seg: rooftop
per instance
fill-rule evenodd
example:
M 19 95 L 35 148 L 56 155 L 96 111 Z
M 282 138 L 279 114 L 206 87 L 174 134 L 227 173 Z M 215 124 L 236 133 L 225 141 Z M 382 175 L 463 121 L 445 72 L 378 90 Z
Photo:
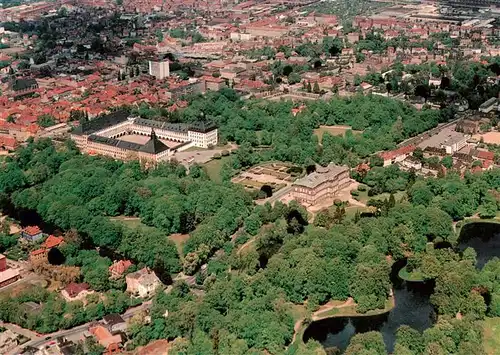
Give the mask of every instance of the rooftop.
M 36 235 L 43 232 L 41 230 L 38 226 L 27 226 L 29 227 L 25 227 L 23 230 L 24 233 L 29 235 L 31 236 Z
M 349 170 L 347 166 L 338 166 L 332 163 L 331 163 L 326 167 L 317 167 L 317 171 L 314 172 L 302 178 L 295 181 L 294 185 L 302 186 L 310 188 L 314 188 L 327 181 L 335 177 L 340 174 Z
M 5 270 L 0 272 L 0 284 L 6 281 L 10 280 L 19 276 L 19 271 L 16 269 L 9 268 Z
M 87 122 L 81 124 L 74 129 L 73 133 L 78 134 L 84 134 L 89 135 L 110 126 L 116 125 L 125 121 L 128 119 L 128 113 L 125 111 L 117 111 L 110 114 L 104 115 Z
M 16 79 L 12 84 L 12 88 L 14 91 L 18 91 L 27 89 L 37 85 L 37 81 L 36 80 L 32 78 L 27 78 L 29 79 Z
M 123 323 L 126 321 L 118 314 L 114 313 L 114 314 L 105 315 L 103 318 L 104 322 L 108 325 L 113 325 Z
M 81 292 L 85 291 L 89 289 L 89 285 L 86 283 L 70 283 L 67 287 L 66 285 L 65 291 L 71 296 L 69 297 L 74 297 L 81 293 Z
M 64 242 L 64 239 L 61 237 L 56 237 L 52 235 L 48 235 L 50 236 L 47 238 L 43 244 L 44 247 L 49 249 L 52 248 L 56 247 Z

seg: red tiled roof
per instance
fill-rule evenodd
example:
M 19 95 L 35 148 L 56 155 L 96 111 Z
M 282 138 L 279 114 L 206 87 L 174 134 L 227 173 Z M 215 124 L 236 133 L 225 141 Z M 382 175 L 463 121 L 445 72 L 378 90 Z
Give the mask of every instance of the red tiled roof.
M 0 146 L 4 147 L 8 149 L 10 148 L 14 148 L 17 146 L 17 142 L 15 138 L 10 136 L 0 135 Z
M 124 273 L 132 264 L 133 263 L 129 260 L 120 260 L 109 267 L 109 272 L 118 274 L 120 275 Z
M 494 153 L 492 152 L 482 150 L 478 150 L 477 153 L 477 158 L 484 160 L 494 160 Z
M 489 168 L 492 164 L 493 166 L 493 161 L 491 160 L 484 160 L 482 163 L 482 167 L 485 169 Z
M 470 170 L 474 173 L 481 172 L 482 170 L 483 169 L 479 166 L 476 166 L 474 167 Z
M 35 251 L 30 252 L 30 255 L 34 256 L 48 252 L 45 250 L 47 249 L 40 248 L 42 249 L 33 250 Z
M 211 76 L 206 75 L 202 77 L 202 81 L 203 80 L 208 82 L 221 83 L 226 81 L 222 78 L 218 78 Z
M 50 236 L 45 240 L 44 244 L 43 242 L 44 247 L 49 249 L 57 246 L 64 242 L 64 239 L 61 237 L 56 237 L 52 235 L 48 235 Z
M 412 145 L 408 145 L 410 146 L 405 146 L 395 150 L 391 151 L 383 152 L 379 154 L 380 157 L 385 160 L 390 160 L 398 156 L 411 153 L 412 152 L 416 149 L 416 147 Z
M 31 236 L 38 234 L 42 232 L 40 228 L 37 226 L 29 226 L 24 228 L 23 232 Z
M 70 297 L 74 297 L 81 293 L 83 291 L 85 291 L 89 289 L 89 285 L 86 283 L 79 283 L 81 284 L 74 283 L 70 283 L 65 289 L 68 294 Z

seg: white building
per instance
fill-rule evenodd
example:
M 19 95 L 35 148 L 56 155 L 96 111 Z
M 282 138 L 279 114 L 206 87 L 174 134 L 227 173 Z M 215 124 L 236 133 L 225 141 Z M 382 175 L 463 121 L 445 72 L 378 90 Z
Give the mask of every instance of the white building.
M 451 137 L 443 142 L 441 146 L 441 147 L 446 149 L 446 153 L 451 155 L 458 151 L 467 145 L 467 141 L 468 137 L 464 135 L 456 135 L 458 136 Z
M 131 273 L 126 276 L 127 292 L 131 293 L 140 297 L 147 297 L 153 295 L 156 289 L 163 284 L 162 283 L 152 270 L 151 272 L 148 268 L 144 268 L 133 273 Z
M 169 77 L 169 63 L 168 59 L 164 59 L 164 60 L 153 61 L 149 60 L 149 74 L 155 77 L 156 79 L 161 80 L 166 78 Z

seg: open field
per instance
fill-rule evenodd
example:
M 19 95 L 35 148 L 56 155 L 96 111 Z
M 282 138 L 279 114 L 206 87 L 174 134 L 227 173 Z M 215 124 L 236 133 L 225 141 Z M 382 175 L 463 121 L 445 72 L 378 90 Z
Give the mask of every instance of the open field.
M 111 217 L 110 220 L 115 221 L 117 221 L 130 228 L 136 228 L 140 226 L 143 227 L 147 228 L 151 228 L 153 227 L 149 227 L 142 223 L 140 218 L 138 217 L 116 216 L 118 217 Z
M 417 270 L 411 271 L 413 272 L 408 272 L 407 268 L 405 265 L 400 271 L 398 275 L 401 279 L 408 281 L 421 281 L 425 280 L 421 271 Z
M 169 236 L 169 239 L 175 244 L 180 257 L 182 258 L 183 256 L 183 246 L 185 242 L 189 239 L 189 234 L 183 234 L 177 233 Z
M 352 130 L 352 127 L 348 126 L 337 125 L 333 126 L 321 126 L 317 129 L 314 130 L 314 135 L 316 135 L 317 136 L 320 143 L 322 142 L 322 138 L 324 133 L 327 132 L 332 135 L 337 136 L 344 136 L 345 134 L 348 130 Z M 353 130 L 354 135 L 355 134 L 362 134 L 363 132 L 361 131 Z
M 483 322 L 484 333 L 483 336 L 483 343 L 486 354 L 491 355 L 496 355 L 500 354 L 500 316 L 495 318 L 486 318 Z
M 357 310 L 357 305 L 354 303 L 351 305 L 345 302 L 345 306 L 338 305 L 326 311 L 322 312 L 315 312 L 316 317 L 312 316 L 314 320 L 319 320 L 335 316 L 336 317 L 347 317 L 351 316 L 354 317 L 359 316 L 359 317 L 376 315 L 383 314 L 392 310 L 395 306 L 395 300 L 393 296 L 392 296 L 387 299 L 385 303 L 385 307 L 382 309 L 371 310 L 365 313 L 359 313 Z M 339 302 L 338 300 L 334 302 Z
M 222 166 L 225 162 L 229 161 L 230 157 L 226 156 L 227 157 L 223 157 L 220 159 L 214 159 L 204 164 L 204 166 L 209 177 L 212 181 L 221 182 L 222 180 L 221 181 L 220 171 Z
M 389 199 L 390 195 L 390 193 L 384 193 L 377 195 L 369 197 L 368 195 L 368 191 L 359 191 L 359 193 L 358 200 L 363 203 L 366 204 L 368 200 L 373 199 L 380 200 Z M 396 202 L 398 202 L 403 198 L 407 196 L 405 191 L 397 191 L 394 195 Z
M 487 132 L 483 134 L 479 135 L 474 135 L 473 138 L 476 138 L 480 140 L 482 138 L 484 142 L 485 143 L 489 144 L 493 144 L 500 145 L 500 132 L 494 131 L 490 131 L 492 132 Z
M 109 219 L 113 221 L 117 221 L 130 228 L 134 228 L 141 227 L 147 230 L 153 230 L 157 228 L 151 227 L 146 225 L 142 223 L 139 217 L 116 216 Z M 183 245 L 187 240 L 189 238 L 189 234 L 183 234 L 177 233 L 169 236 L 168 238 L 175 244 L 179 254 L 182 258 L 183 254 Z
M 12 54 L 25 52 L 26 50 L 25 48 L 21 47 L 10 47 L 8 48 L 0 49 L 0 54 L 10 55 Z

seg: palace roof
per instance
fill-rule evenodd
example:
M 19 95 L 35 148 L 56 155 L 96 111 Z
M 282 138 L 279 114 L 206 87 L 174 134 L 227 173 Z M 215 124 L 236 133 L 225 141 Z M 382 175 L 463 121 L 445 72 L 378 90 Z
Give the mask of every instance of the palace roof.
M 112 113 L 111 113 L 83 123 L 74 129 L 73 133 L 78 134 L 91 134 L 104 128 L 116 125 L 125 121 L 128 119 L 128 113 L 125 111 L 117 111 Z

